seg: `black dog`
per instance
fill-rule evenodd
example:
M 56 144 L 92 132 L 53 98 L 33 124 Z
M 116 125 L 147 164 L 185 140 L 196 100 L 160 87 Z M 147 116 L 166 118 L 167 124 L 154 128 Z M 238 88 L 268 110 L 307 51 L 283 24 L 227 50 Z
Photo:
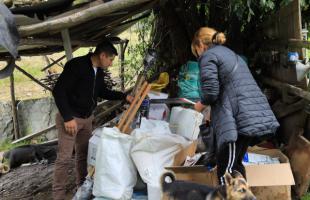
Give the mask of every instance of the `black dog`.
M 225 174 L 225 181 L 226 185 L 222 186 L 212 187 L 206 185 L 190 182 L 178 180 L 175 180 L 175 175 L 171 172 L 167 172 L 162 175 L 161 179 L 162 189 L 165 195 L 169 197 L 169 199 L 178 200 L 256 200 L 243 176 L 238 172 L 234 172 L 234 175 L 232 176 L 228 173 Z
M 38 163 L 45 160 L 49 163 L 55 161 L 56 157 L 57 145 L 24 145 L 15 148 L 9 151 L 4 153 L 4 158 L 8 159 L 9 161 L 9 165 L 11 169 L 16 168 L 26 163 Z

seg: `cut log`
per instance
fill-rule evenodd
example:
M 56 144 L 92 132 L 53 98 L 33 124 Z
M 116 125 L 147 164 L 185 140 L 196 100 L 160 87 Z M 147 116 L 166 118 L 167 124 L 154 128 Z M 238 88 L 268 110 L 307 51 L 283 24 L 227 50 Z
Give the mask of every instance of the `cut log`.
M 23 166 L 9 172 L 10 173 L 5 174 L 0 177 L 0 199 L 11 200 L 21 199 L 26 200 L 39 200 L 43 199 L 48 200 L 52 199 L 52 182 L 53 176 L 54 164 L 45 165 L 43 164 L 34 164 L 36 165 Z M 75 187 L 75 178 L 74 161 L 72 160 L 70 168 L 68 171 L 68 183 L 66 188 L 68 195 L 72 196 L 73 191 Z

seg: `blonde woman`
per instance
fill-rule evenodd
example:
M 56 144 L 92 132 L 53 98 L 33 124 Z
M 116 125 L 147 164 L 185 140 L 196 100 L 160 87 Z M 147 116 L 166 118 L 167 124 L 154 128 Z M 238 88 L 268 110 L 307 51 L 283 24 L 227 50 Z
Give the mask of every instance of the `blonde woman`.
M 242 164 L 242 160 L 252 138 L 262 137 L 263 136 L 274 135 L 279 125 L 264 95 L 261 91 L 251 74 L 246 63 L 236 54 L 231 50 L 223 45 L 226 40 L 225 34 L 208 27 L 201 27 L 195 34 L 191 46 L 192 52 L 199 60 L 202 96 L 200 102 L 195 103 L 195 109 L 200 112 L 205 105 L 211 105 L 211 128 L 216 139 L 216 147 L 217 169 L 220 184 L 224 184 L 224 174 L 227 170 L 230 174 L 234 170 L 240 171 L 245 178 L 245 170 Z

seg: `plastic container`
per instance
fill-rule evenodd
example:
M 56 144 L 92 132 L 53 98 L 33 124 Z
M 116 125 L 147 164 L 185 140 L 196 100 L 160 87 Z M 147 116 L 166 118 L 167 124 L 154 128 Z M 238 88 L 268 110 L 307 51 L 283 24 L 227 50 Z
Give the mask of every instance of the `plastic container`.
M 171 109 L 171 113 L 169 122 L 169 126 L 172 133 L 176 134 L 178 125 L 179 125 L 178 118 L 180 113 L 184 108 L 177 106 L 179 107 L 174 107 Z
M 196 140 L 198 137 L 200 130 L 199 126 L 202 124 L 203 116 L 202 114 L 194 110 L 180 107 L 173 107 L 171 112 L 170 123 L 170 128 L 171 132 L 182 136 L 190 140 Z

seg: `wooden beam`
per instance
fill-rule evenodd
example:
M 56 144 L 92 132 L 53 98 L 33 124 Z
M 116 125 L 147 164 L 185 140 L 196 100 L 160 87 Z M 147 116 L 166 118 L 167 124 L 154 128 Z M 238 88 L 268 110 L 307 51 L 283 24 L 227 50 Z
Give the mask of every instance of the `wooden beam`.
M 269 78 L 265 77 L 261 77 L 262 82 L 266 84 L 274 87 L 282 91 L 285 90 L 287 90 L 287 92 L 294 94 L 300 97 L 309 101 L 310 101 L 310 92 L 306 91 L 302 89 L 289 84 L 285 83 Z
M 95 39 L 99 38 L 104 37 L 108 34 L 110 29 L 113 29 L 121 23 L 122 24 L 120 25 L 128 23 L 127 22 L 122 22 L 141 12 L 149 9 L 155 5 L 156 1 L 155 1 L 151 3 L 150 3 L 139 8 L 131 12 L 130 12 L 126 15 L 118 18 L 114 20 L 113 19 L 107 23 L 98 28 L 97 29 L 96 31 L 89 29 L 91 30 L 87 30 L 87 32 L 83 31 L 83 33 L 87 35 L 87 34 L 91 35 L 91 39 Z M 145 17 L 145 15 L 140 16 L 140 17 L 133 19 L 135 22 L 135 20 L 139 20 Z M 80 30 L 75 28 L 73 34 L 78 34 L 78 32 Z M 131 20 L 127 21 L 130 23 L 132 20 Z M 97 34 L 93 35 L 95 31 L 96 33 Z M 104 20 L 106 20 L 105 18 Z
M 287 40 L 275 40 L 267 41 L 265 42 L 267 46 L 276 47 L 282 47 L 286 49 L 289 48 L 306 48 L 310 49 L 310 41 L 306 41 L 298 39 L 291 39 Z
M 55 64 L 56 64 L 65 58 L 66 58 L 66 55 L 65 55 L 61 57 L 54 61 L 53 59 L 53 62 L 42 69 L 41 70 L 41 71 L 45 71 L 47 69 L 51 67 Z M 74 52 L 75 51 L 80 48 L 79 47 L 79 46 L 75 47 L 74 47 L 72 51 Z
M 95 117 L 94 124 L 98 124 L 99 121 L 106 116 L 110 114 L 114 111 L 121 108 L 123 105 L 122 101 L 119 101 L 117 102 L 113 105 L 108 108 L 109 109 L 105 110 L 102 112 L 95 114 Z M 109 103 L 109 101 L 106 102 Z
M 29 78 L 44 88 L 49 91 L 52 91 L 52 89 L 45 85 L 35 78 L 30 74 L 18 66 L 16 64 L 15 68 L 21 72 Z
M 62 63 L 56 62 L 56 60 L 52 58 L 49 59 L 54 63 L 57 65 L 62 68 L 65 66 Z M 56 62 L 56 63 L 55 62 Z
M 10 77 L 10 85 L 11 99 L 12 109 L 13 121 L 14 131 L 14 135 L 15 139 L 19 139 L 20 137 L 19 131 L 19 127 L 17 115 L 16 103 L 15 96 L 14 79 L 14 74 L 12 73 Z
M 13 141 L 12 144 L 14 144 L 22 141 L 29 140 L 35 137 L 42 135 L 42 134 L 47 132 L 48 131 L 53 129 L 56 128 L 56 125 L 52 125 L 47 128 L 38 132 L 25 136 L 19 139 Z
M 88 8 L 82 11 L 57 19 L 44 21 L 44 22 L 32 25 L 18 27 L 20 28 L 18 30 L 21 37 L 23 37 L 41 33 L 52 31 L 59 30 L 59 31 L 65 28 L 69 28 L 94 19 L 105 16 L 105 15 L 110 14 L 116 11 L 120 11 L 120 10 L 135 6 L 146 2 L 150 2 L 152 0 L 114 0 L 112 1 Z
M 47 38 L 49 39 L 43 38 L 24 38 L 20 40 L 20 46 L 34 45 L 47 46 L 63 46 L 63 41 L 59 39 Z M 95 46 L 97 43 L 89 41 L 83 41 L 75 40 L 71 40 L 71 44 L 74 46 L 86 47 Z

